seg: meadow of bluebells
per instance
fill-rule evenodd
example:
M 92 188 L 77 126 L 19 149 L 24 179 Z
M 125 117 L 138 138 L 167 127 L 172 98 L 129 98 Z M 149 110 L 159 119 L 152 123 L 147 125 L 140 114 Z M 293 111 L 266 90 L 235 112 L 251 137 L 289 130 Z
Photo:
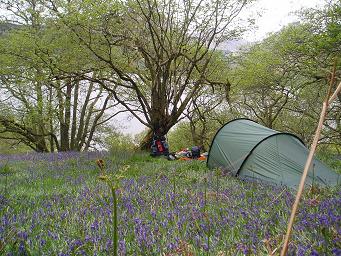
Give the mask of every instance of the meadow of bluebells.
M 99 152 L 86 153 L 34 154 L 27 155 L 0 156 L 0 255 L 111 255 L 113 248 L 113 227 L 112 223 L 113 201 L 105 185 L 98 179 L 99 171 L 94 160 L 103 157 L 107 173 L 113 174 L 123 169 L 125 173 L 116 192 L 118 200 L 118 211 L 119 255 L 266 255 L 280 246 L 286 230 L 287 221 L 294 198 L 294 192 L 284 187 L 276 187 L 250 181 L 242 181 L 219 172 L 206 170 L 205 164 L 197 161 L 189 162 L 168 161 L 164 159 L 153 159 L 146 155 L 118 155 L 114 156 Z M 289 250 L 289 255 L 341 255 L 341 192 L 340 187 L 323 191 L 312 190 L 306 192 L 299 209 Z

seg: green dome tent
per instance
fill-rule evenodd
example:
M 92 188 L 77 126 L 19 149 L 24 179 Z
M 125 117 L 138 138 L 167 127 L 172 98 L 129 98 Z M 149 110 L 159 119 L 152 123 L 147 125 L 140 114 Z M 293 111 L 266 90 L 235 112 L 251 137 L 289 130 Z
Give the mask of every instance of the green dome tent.
M 236 176 L 262 180 L 273 183 L 286 185 L 290 187 L 297 187 L 299 183 L 309 151 L 298 137 L 292 134 L 280 132 L 270 129 L 248 119 L 235 119 L 225 124 L 216 134 L 211 145 L 206 165 L 210 168 L 222 167 Z M 336 185 L 339 181 L 340 175 L 330 169 L 318 160 L 314 159 L 306 181 L 309 184 L 316 183 L 321 186 Z

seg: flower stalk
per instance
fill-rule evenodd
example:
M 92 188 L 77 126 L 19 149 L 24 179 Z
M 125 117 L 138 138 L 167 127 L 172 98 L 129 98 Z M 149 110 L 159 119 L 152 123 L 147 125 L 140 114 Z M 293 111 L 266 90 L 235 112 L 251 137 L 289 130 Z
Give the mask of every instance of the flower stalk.
M 113 237 L 113 247 L 114 251 L 113 256 L 118 256 L 118 238 L 119 240 L 118 233 L 118 215 L 117 198 L 116 191 L 119 187 L 120 180 L 125 176 L 121 176 L 121 172 L 127 170 L 128 166 L 124 167 L 122 171 L 121 169 L 118 174 L 113 177 L 110 177 L 106 172 L 104 162 L 102 159 L 98 159 L 96 162 L 101 172 L 99 179 L 106 183 L 112 195 L 113 199 L 113 226 L 114 230 Z

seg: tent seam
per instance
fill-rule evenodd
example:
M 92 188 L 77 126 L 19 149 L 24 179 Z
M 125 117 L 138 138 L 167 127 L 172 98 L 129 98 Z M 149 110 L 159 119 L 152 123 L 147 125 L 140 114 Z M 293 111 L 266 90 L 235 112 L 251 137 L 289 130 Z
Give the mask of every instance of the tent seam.
M 289 135 L 297 139 L 305 146 L 304 142 L 297 136 L 293 134 L 285 132 L 277 132 L 279 133 L 275 133 L 268 136 L 259 141 L 251 150 L 242 163 L 240 167 L 235 175 L 237 177 L 239 174 L 244 165 L 248 159 L 252 154 L 255 149 L 263 142 L 269 138 L 279 135 Z

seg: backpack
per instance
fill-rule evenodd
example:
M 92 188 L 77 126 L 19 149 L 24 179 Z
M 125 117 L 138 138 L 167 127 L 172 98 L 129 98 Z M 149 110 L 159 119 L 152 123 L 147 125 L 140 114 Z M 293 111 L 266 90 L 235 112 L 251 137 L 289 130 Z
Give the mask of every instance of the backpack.
M 191 156 L 194 160 L 195 159 L 200 157 L 200 147 L 196 146 L 193 146 L 191 149 Z
M 169 154 L 169 147 L 167 142 L 165 136 L 159 136 L 155 134 L 154 134 L 152 139 L 151 150 L 151 156 L 158 156 L 163 155 L 168 156 Z

